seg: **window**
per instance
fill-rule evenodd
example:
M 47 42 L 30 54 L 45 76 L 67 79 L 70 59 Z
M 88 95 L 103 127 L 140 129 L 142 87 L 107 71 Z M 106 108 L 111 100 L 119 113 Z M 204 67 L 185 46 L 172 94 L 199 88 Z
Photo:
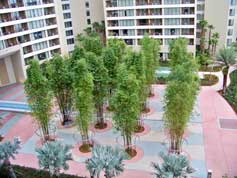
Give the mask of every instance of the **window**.
M 237 5 L 237 0 L 230 0 L 230 4 L 233 6 Z
M 43 34 L 41 30 L 40 32 L 37 32 L 33 33 L 34 37 L 34 39 L 39 39 L 43 38 Z
M 41 8 L 39 9 L 35 9 L 27 10 L 26 13 L 27 18 L 31 18 L 36 17 L 43 16 L 43 9 Z
M 91 20 L 89 19 L 87 19 L 87 24 L 90 25 L 91 24 Z
M 73 30 L 67 30 L 66 32 L 66 36 L 72 36 L 73 34 Z
M 204 18 L 204 14 L 197 14 L 197 20 L 203 20 Z
M 227 39 L 227 46 L 231 46 L 232 44 L 232 39 Z
M 167 15 L 179 15 L 180 13 L 180 8 L 165 8 L 164 10 L 164 14 Z
M 233 19 L 229 19 L 228 24 L 228 26 L 233 26 L 234 24 L 234 20 Z
M 176 18 L 171 18 L 167 19 L 163 19 L 165 20 L 164 23 L 166 25 L 180 25 L 180 19 Z
M 89 8 L 89 2 L 86 2 L 85 4 L 86 8 Z
M 70 5 L 68 4 L 63 4 L 62 7 L 63 10 L 67 10 L 70 9 Z
M 233 29 L 229 29 L 228 32 L 228 36 L 232 36 L 233 34 Z
M 229 14 L 229 16 L 235 16 L 235 9 L 230 9 Z
M 38 20 L 36 21 L 32 21 L 28 23 L 29 25 L 29 29 L 33 29 L 40 28 L 45 26 L 44 20 Z
M 45 53 L 40 53 L 42 54 L 38 54 L 37 56 L 39 60 L 43 60 L 47 58 L 48 54 L 47 56 L 48 52 L 47 54 Z
M 72 27 L 72 22 L 70 21 L 71 22 L 66 22 L 64 23 L 66 28 Z
M 90 16 L 90 11 L 88 9 L 86 12 L 87 17 L 88 16 Z
M 65 19 L 70 19 L 71 17 L 71 13 L 65 13 L 63 14 L 64 18 Z
M 70 38 L 72 39 L 67 39 L 67 43 L 68 45 L 73 44 L 74 44 L 74 38 Z

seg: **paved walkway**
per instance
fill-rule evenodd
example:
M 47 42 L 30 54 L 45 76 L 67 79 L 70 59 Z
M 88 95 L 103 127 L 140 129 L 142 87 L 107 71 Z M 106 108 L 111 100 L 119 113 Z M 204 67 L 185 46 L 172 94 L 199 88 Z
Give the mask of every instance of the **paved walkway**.
M 220 129 L 219 124 L 219 119 L 236 119 L 236 114 L 225 100 L 225 99 L 218 94 L 215 90 L 209 87 L 203 87 L 200 94 L 201 111 L 203 120 L 203 125 L 205 146 L 206 160 L 207 164 L 207 168 L 213 170 L 213 178 L 220 178 L 226 173 L 232 178 L 237 175 L 237 156 L 236 152 L 237 144 L 237 130 Z
M 216 92 L 214 87 L 202 87 L 195 107 L 195 111 L 188 126 L 186 137 L 186 142 L 183 148 L 186 153 L 191 159 L 192 166 L 197 169 L 194 177 L 206 178 L 206 169 L 212 169 L 214 174 L 213 178 L 219 178 L 226 173 L 232 178 L 237 175 L 237 156 L 236 152 L 237 144 L 237 130 L 232 130 L 220 129 L 218 124 L 220 119 L 236 119 L 236 115 L 232 109 L 224 99 Z M 145 117 L 145 124 L 150 127 L 150 131 L 146 134 L 136 139 L 136 145 L 143 150 L 144 156 L 134 163 L 126 163 L 126 171 L 119 178 L 152 178 L 151 174 L 152 170 L 150 164 L 153 161 L 161 161 L 157 153 L 167 150 L 167 138 L 165 134 L 162 118 L 163 114 L 163 97 L 165 89 L 165 85 L 156 85 L 155 90 L 155 97 L 148 100 L 153 112 Z M 35 153 L 36 142 L 40 139 L 35 132 L 36 126 L 32 118 L 27 115 L 16 113 L 12 113 L 0 111 L 0 116 L 3 126 L 0 130 L 0 134 L 5 134 L 6 140 L 10 140 L 16 135 L 20 136 L 23 142 L 23 146 L 17 158 L 13 163 L 38 168 L 38 162 Z M 117 144 L 121 141 L 118 133 L 113 130 L 102 133 L 95 133 L 94 138 L 98 143 L 112 145 Z M 81 139 L 76 128 L 71 129 L 58 129 L 57 134 L 61 140 L 68 144 L 75 145 Z M 83 176 L 89 175 L 88 171 L 86 171 L 84 162 L 86 157 L 74 155 L 75 161 L 70 161 L 70 169 L 66 173 L 75 174 Z M 0 97 L 13 100 L 23 97 L 21 85 L 16 85 L 16 90 L 14 85 L 0 90 Z M 12 95 L 7 92 L 11 91 Z

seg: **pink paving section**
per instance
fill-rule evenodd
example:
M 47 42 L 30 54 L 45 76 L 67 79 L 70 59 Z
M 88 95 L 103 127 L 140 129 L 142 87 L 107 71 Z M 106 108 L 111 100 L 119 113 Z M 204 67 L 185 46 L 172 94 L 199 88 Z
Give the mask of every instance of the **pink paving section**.
M 15 137 L 13 136 L 17 136 L 21 138 L 23 144 L 26 143 L 27 140 L 32 137 L 36 130 L 36 125 L 35 127 L 34 122 L 30 115 L 25 115 L 24 118 L 21 118 L 8 132 L 5 136 L 4 140 L 13 140 L 11 139 Z
M 19 85 L 19 83 L 16 87 L 15 85 L 15 91 L 12 91 L 7 94 L 2 98 L 0 99 L 5 100 L 6 100 L 10 97 L 15 95 L 23 90 L 23 85 Z
M 30 167 L 38 169 L 39 168 L 38 161 L 37 157 L 35 155 L 31 154 L 23 154 L 21 153 L 17 155 L 15 160 L 11 160 L 12 164 L 14 164 L 29 167 L 30 165 Z M 85 164 L 76 162 L 74 161 L 70 161 L 68 162 L 69 166 L 69 170 L 65 171 L 62 171 L 68 174 L 71 174 L 81 176 L 85 176 L 89 177 L 89 173 L 86 169 Z M 127 170 L 127 169 L 117 178 L 152 178 L 151 173 L 145 171 L 131 170 Z M 101 173 L 101 178 L 104 178 L 104 175 L 103 177 Z
M 221 118 L 226 119 L 236 119 L 236 114 L 225 100 L 215 91 L 208 87 L 203 87 L 200 94 L 200 103 L 201 101 L 200 107 L 202 115 L 203 121 L 204 138 L 205 148 L 205 153 L 207 164 L 207 169 L 212 169 L 213 173 L 213 178 L 220 178 L 226 173 L 232 178 L 237 175 L 237 156 L 236 152 L 237 144 L 237 130 L 228 130 L 220 129 L 218 120 Z

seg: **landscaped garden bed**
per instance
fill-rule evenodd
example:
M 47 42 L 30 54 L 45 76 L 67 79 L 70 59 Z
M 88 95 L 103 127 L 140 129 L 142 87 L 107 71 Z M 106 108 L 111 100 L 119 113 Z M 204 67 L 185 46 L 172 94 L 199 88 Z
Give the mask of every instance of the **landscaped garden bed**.
M 237 114 L 237 83 L 236 85 L 237 77 L 237 70 L 234 71 L 230 74 L 230 78 L 231 82 L 229 86 L 228 86 L 225 95 L 224 93 L 224 96 L 222 91 L 219 91 L 219 93 L 223 95 L 224 98 L 225 98 L 235 111 Z
M 222 70 L 223 66 L 219 65 L 217 65 L 212 67 L 210 66 L 200 66 L 199 71 L 202 72 L 220 72 Z
M 218 81 L 219 80 L 217 76 L 209 74 L 205 74 L 203 79 L 201 79 L 201 85 L 204 86 L 208 86 L 215 85 Z
M 49 173 L 45 171 L 41 170 L 37 170 L 37 169 L 30 168 L 14 165 L 13 168 L 16 174 L 17 178 L 56 178 L 56 176 L 50 177 Z M 5 168 L 1 168 L 0 171 L 0 177 L 3 178 L 7 178 L 9 177 L 9 173 L 8 172 Z M 72 176 L 72 175 L 61 174 L 60 177 L 61 178 L 86 178 L 84 177 Z

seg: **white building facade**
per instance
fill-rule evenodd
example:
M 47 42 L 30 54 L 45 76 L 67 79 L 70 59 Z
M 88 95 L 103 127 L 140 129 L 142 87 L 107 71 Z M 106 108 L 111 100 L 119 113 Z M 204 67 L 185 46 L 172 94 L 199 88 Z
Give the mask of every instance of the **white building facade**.
M 56 7 L 54 0 L 1 0 L 0 3 L 0 72 L 0 86 L 2 86 L 17 82 L 24 81 L 26 75 L 25 70 L 28 63 L 31 59 L 37 59 L 42 62 L 46 60 L 51 58 L 55 53 L 61 53 L 60 38 L 59 30 L 57 22 Z
M 181 37 L 187 38 L 189 42 L 188 46 L 188 50 L 194 54 L 195 54 L 196 44 L 196 9 L 197 5 L 196 0 L 104 0 L 105 19 L 106 29 L 106 34 L 107 38 L 118 38 L 123 39 L 129 45 L 139 48 L 140 40 L 145 34 L 149 34 L 152 37 L 160 40 L 161 44 L 161 59 L 167 59 L 168 57 L 169 45 L 170 41 L 176 38 Z

